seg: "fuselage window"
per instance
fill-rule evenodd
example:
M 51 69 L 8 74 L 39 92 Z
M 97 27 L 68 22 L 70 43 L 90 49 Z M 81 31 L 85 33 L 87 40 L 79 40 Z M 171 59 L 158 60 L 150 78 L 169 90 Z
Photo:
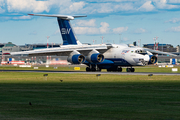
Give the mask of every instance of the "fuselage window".
M 135 53 L 145 55 L 148 53 L 144 50 L 136 50 Z

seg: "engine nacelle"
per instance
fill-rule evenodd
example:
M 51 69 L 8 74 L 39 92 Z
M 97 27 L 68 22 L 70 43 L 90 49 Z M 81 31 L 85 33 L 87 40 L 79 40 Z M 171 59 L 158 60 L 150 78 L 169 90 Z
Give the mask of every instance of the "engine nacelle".
M 76 51 L 74 51 L 68 56 L 67 61 L 73 64 L 81 64 L 85 62 L 85 58 L 84 55 L 83 55 Z
M 153 55 L 149 55 L 149 59 L 150 57 L 148 65 L 149 64 L 153 64 L 157 62 L 157 57 Z
M 93 63 L 100 63 L 104 61 L 104 55 L 103 55 L 99 53 L 92 53 L 94 54 L 89 54 L 86 59 L 88 62 Z

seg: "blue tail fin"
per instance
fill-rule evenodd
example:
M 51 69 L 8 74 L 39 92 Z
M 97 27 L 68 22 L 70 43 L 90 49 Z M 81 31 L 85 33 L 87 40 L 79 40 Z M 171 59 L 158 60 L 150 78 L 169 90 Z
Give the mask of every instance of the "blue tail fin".
M 73 45 L 77 45 L 77 40 L 72 28 L 70 22 L 70 20 L 60 19 L 62 18 L 57 18 L 59 26 L 63 41 L 63 45 L 69 45 L 69 44 Z

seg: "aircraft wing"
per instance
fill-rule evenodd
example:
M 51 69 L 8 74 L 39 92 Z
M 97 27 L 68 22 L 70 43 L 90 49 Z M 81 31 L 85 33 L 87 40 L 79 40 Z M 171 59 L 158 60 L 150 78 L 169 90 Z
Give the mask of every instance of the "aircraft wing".
M 163 52 L 158 50 L 154 50 L 146 48 L 142 48 L 146 51 L 148 51 L 154 54 L 160 54 L 172 56 L 177 56 L 177 55 L 167 52 Z
M 104 52 L 108 50 L 108 48 L 112 47 L 113 46 L 108 46 L 104 44 L 99 44 L 101 45 L 69 45 L 61 46 L 57 48 L 52 48 L 40 49 L 27 51 L 19 52 L 12 52 L 9 54 L 14 55 L 21 55 L 36 56 L 48 56 L 52 55 L 63 56 L 69 56 L 70 53 L 74 51 L 77 51 L 82 54 L 86 56 L 87 56 L 89 52 L 93 50 L 97 50 L 98 52 L 103 54 Z
M 176 55 L 168 52 L 164 52 L 157 50 L 153 50 L 148 48 L 144 48 L 135 46 L 130 46 L 133 48 L 137 48 L 142 49 L 146 51 L 148 51 L 153 54 L 161 54 L 171 56 L 178 56 Z

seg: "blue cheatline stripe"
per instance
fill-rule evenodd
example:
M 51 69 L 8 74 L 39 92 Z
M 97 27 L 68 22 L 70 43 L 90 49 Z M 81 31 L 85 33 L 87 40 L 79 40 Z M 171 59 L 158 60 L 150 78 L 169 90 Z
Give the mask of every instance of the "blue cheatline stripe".
M 69 45 L 70 44 L 77 45 L 76 38 L 72 28 L 70 24 L 70 21 L 69 20 L 65 20 L 58 18 L 57 19 L 59 26 L 63 41 L 63 45 Z
M 133 66 L 125 60 L 121 58 L 112 58 L 108 59 L 110 58 L 106 59 L 102 62 L 97 64 L 101 69 L 107 69 L 114 66 Z M 90 64 L 87 60 L 84 64 L 88 65 L 92 64 L 91 63 Z

